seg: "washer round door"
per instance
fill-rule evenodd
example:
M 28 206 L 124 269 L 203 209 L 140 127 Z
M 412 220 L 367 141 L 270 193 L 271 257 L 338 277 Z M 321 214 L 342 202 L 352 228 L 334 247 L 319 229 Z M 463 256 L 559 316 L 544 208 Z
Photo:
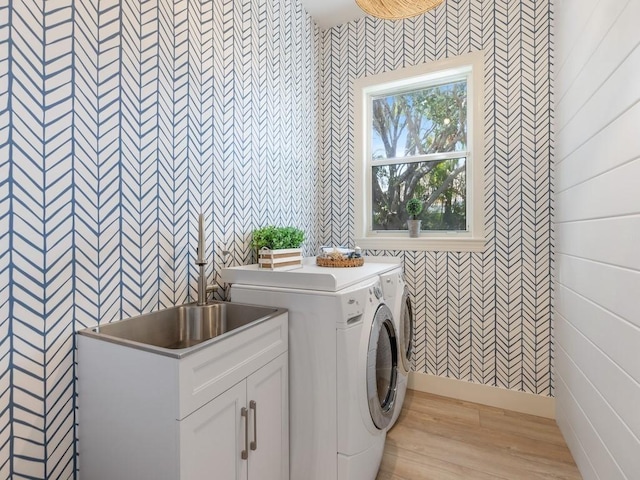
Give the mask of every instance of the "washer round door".
M 414 346 L 413 340 L 414 336 L 414 318 L 411 300 L 409 293 L 408 287 L 405 286 L 402 299 L 399 328 L 400 350 L 400 355 L 405 373 L 411 371 L 411 364 Z
M 378 308 L 374 317 L 370 334 L 367 356 L 367 394 L 369 409 L 373 423 L 380 430 L 384 430 L 391 422 L 395 405 L 397 390 L 398 347 L 396 333 L 393 323 L 392 311 L 382 303 Z

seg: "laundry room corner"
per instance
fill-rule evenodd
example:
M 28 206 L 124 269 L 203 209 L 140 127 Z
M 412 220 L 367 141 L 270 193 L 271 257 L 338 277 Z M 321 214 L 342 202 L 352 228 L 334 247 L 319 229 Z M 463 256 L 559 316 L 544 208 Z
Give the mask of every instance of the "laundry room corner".
M 471 52 L 481 52 L 484 62 L 483 216 L 484 246 L 481 252 L 433 250 L 423 251 L 395 248 L 366 250 L 367 256 L 392 255 L 403 259 L 405 277 L 413 300 L 416 326 L 414 371 L 421 373 L 547 397 L 554 395 L 552 315 L 554 259 L 553 195 L 552 74 L 554 39 L 552 29 L 553 10 L 551 1 L 508 2 L 471 0 L 445 3 L 424 15 L 394 23 L 366 17 L 324 30 L 324 77 L 332 81 L 323 83 L 328 115 L 324 121 L 323 179 L 325 184 L 323 217 L 325 225 L 324 242 L 337 245 L 354 244 L 359 234 L 354 219 L 358 183 L 353 146 L 356 141 L 353 81 L 426 62 L 442 61 Z

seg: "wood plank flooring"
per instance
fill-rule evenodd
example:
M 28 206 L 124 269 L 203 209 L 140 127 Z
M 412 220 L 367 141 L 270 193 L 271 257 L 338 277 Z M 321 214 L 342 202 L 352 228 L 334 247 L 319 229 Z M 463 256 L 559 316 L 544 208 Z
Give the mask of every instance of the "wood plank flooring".
M 402 413 L 397 423 L 387 435 L 385 450 L 377 480 L 525 480 L 552 479 L 581 480 L 581 476 L 558 428 L 554 421 L 547 419 L 408 390 Z

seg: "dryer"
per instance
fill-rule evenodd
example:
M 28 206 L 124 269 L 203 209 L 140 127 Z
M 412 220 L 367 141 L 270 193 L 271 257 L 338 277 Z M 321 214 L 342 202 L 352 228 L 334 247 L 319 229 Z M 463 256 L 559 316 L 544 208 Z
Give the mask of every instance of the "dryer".
M 405 396 L 408 383 L 408 376 L 412 366 L 414 345 L 414 327 L 415 329 L 413 310 L 408 288 L 404 281 L 402 269 L 398 268 L 390 272 L 381 274 L 381 284 L 385 301 L 391 309 L 394 317 L 396 330 L 398 334 L 399 351 L 397 404 L 389 429 L 394 425 L 401 411 Z
M 382 456 L 387 429 L 395 413 L 398 376 L 398 338 L 391 310 L 385 303 L 379 276 L 398 267 L 399 261 L 395 259 L 383 263 L 378 257 L 366 260 L 364 267 L 348 268 L 321 268 L 307 262 L 301 269 L 284 272 L 259 271 L 254 265 L 222 270 L 223 281 L 231 284 L 230 301 L 282 307 L 289 310 L 290 444 L 290 480 L 375 480 Z

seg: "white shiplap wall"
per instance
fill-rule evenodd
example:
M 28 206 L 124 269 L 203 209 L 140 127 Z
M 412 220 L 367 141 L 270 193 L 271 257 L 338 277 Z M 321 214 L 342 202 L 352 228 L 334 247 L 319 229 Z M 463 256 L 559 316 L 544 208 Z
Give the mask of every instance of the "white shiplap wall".
M 557 296 L 555 318 L 557 419 L 585 479 L 617 480 L 639 478 L 640 472 L 640 269 L 640 32 L 637 25 L 640 17 L 640 0 L 559 0 L 556 5 L 556 114 L 556 172 Z

